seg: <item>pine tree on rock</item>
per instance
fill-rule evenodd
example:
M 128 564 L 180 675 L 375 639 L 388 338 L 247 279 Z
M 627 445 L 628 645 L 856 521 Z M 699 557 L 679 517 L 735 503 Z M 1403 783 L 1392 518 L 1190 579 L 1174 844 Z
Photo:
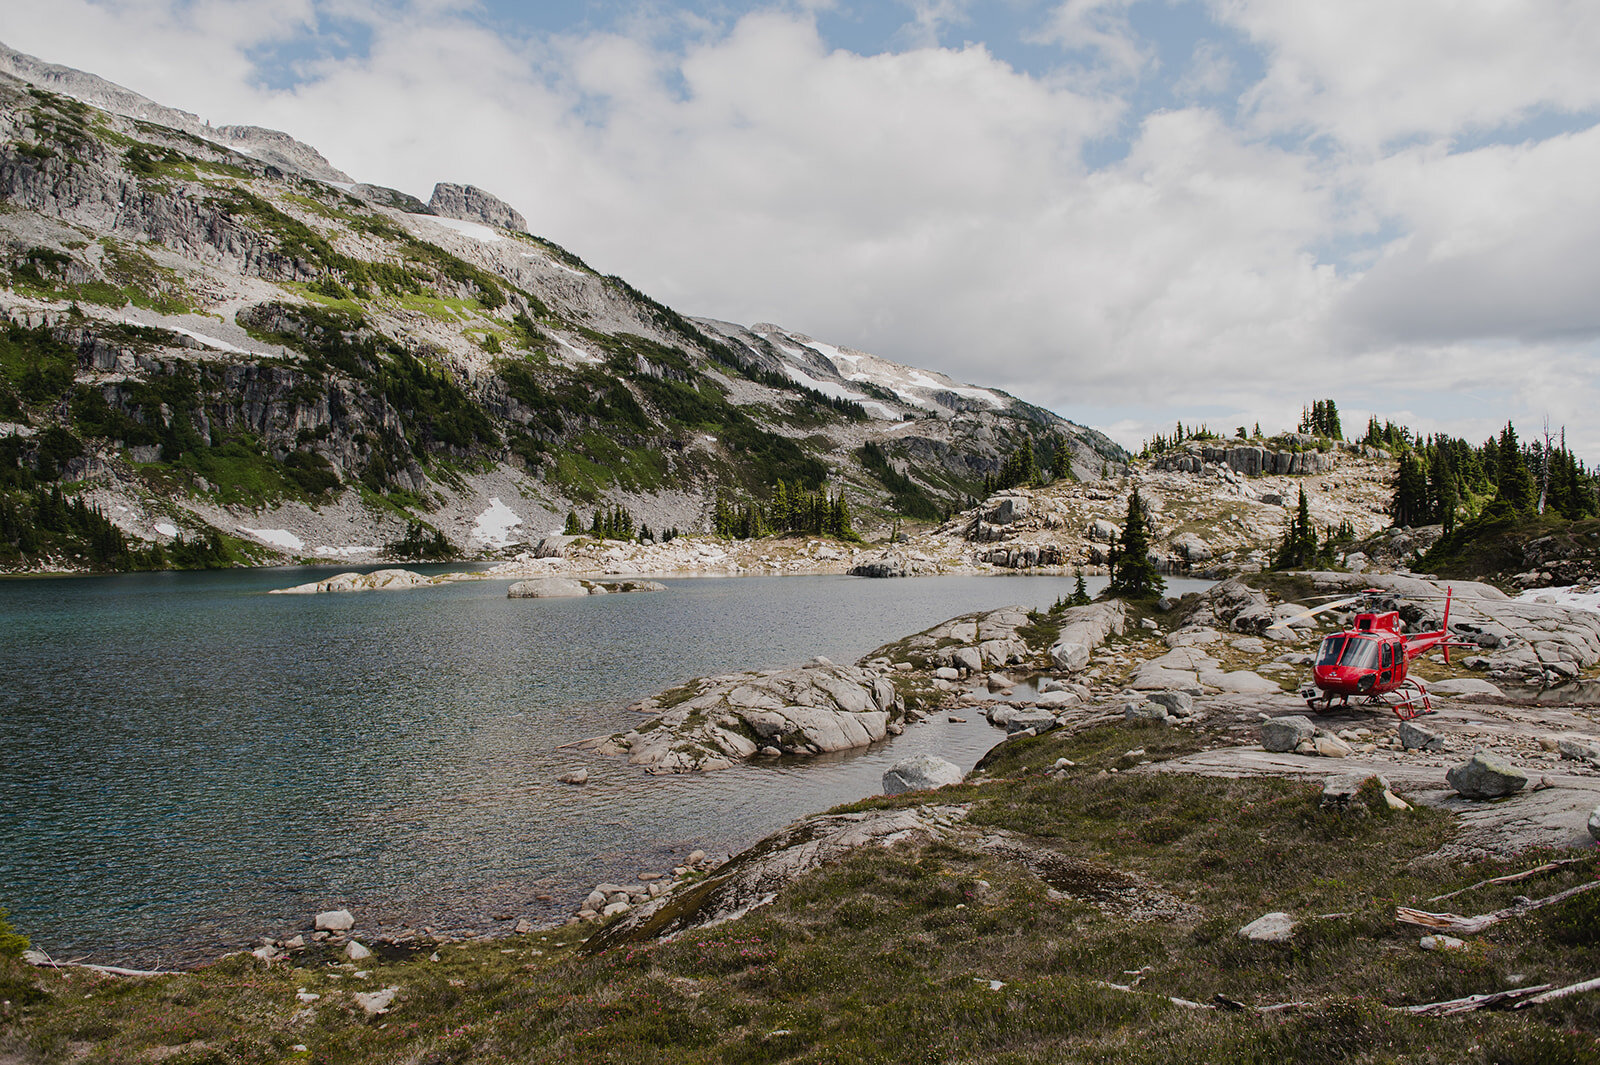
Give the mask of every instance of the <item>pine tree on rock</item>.
M 1407 450 L 1400 457 L 1394 492 L 1390 506 L 1390 517 L 1396 527 L 1411 527 L 1427 524 L 1430 516 L 1428 505 L 1428 479 L 1420 461 L 1414 452 Z

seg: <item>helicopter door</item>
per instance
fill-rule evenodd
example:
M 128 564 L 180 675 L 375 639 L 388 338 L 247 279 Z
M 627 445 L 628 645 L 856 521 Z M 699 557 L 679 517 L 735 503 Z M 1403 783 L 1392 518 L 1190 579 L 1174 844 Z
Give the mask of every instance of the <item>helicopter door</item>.
M 1384 686 L 1393 682 L 1394 650 L 1393 643 L 1384 640 L 1381 651 L 1381 658 L 1379 684 Z

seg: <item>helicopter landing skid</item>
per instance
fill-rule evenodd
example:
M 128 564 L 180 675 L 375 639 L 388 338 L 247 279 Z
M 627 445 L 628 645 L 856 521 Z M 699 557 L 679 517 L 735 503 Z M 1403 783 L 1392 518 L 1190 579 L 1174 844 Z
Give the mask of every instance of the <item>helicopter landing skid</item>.
M 1408 678 L 1397 690 L 1374 699 L 1388 705 L 1401 720 L 1410 720 L 1433 712 L 1430 696 L 1425 686 L 1415 679 Z
M 1430 696 L 1425 686 L 1413 679 L 1408 678 L 1399 688 L 1391 692 L 1364 697 L 1365 706 L 1387 706 L 1402 720 L 1410 720 L 1433 712 Z M 1321 691 L 1313 686 L 1301 688 L 1300 694 L 1313 714 L 1329 713 L 1336 697 L 1334 693 Z M 1338 695 L 1340 708 L 1350 706 L 1350 696 Z
M 1325 693 L 1313 686 L 1308 686 L 1301 689 L 1300 695 L 1306 702 L 1309 710 L 1314 714 L 1330 712 L 1335 698 L 1334 693 Z M 1349 703 L 1349 696 L 1338 696 L 1341 707 L 1347 707 Z

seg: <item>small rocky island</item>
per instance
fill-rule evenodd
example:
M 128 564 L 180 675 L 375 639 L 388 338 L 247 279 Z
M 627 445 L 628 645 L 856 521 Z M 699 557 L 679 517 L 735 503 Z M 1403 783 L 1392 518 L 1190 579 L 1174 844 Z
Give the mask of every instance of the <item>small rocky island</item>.
M 508 598 L 565 598 L 624 593 L 666 591 L 666 586 L 658 582 L 639 579 L 604 581 L 559 577 L 546 577 L 516 582 L 509 587 L 507 594 Z

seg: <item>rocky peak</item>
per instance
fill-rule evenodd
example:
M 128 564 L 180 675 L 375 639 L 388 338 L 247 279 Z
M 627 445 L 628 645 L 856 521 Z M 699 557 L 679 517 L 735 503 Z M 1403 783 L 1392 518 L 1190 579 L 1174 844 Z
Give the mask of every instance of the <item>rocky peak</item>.
M 436 215 L 466 221 L 483 223 L 491 226 L 526 232 L 527 224 L 523 216 L 499 198 L 474 186 L 445 183 L 437 183 L 427 207 Z
M 49 63 L 0 43 L 0 71 L 31 84 L 128 118 L 155 123 L 238 150 L 261 161 L 326 182 L 350 183 L 350 176 L 335 168 L 319 151 L 285 133 L 254 126 L 214 127 L 194 114 L 156 102 L 101 77 L 61 65 Z

